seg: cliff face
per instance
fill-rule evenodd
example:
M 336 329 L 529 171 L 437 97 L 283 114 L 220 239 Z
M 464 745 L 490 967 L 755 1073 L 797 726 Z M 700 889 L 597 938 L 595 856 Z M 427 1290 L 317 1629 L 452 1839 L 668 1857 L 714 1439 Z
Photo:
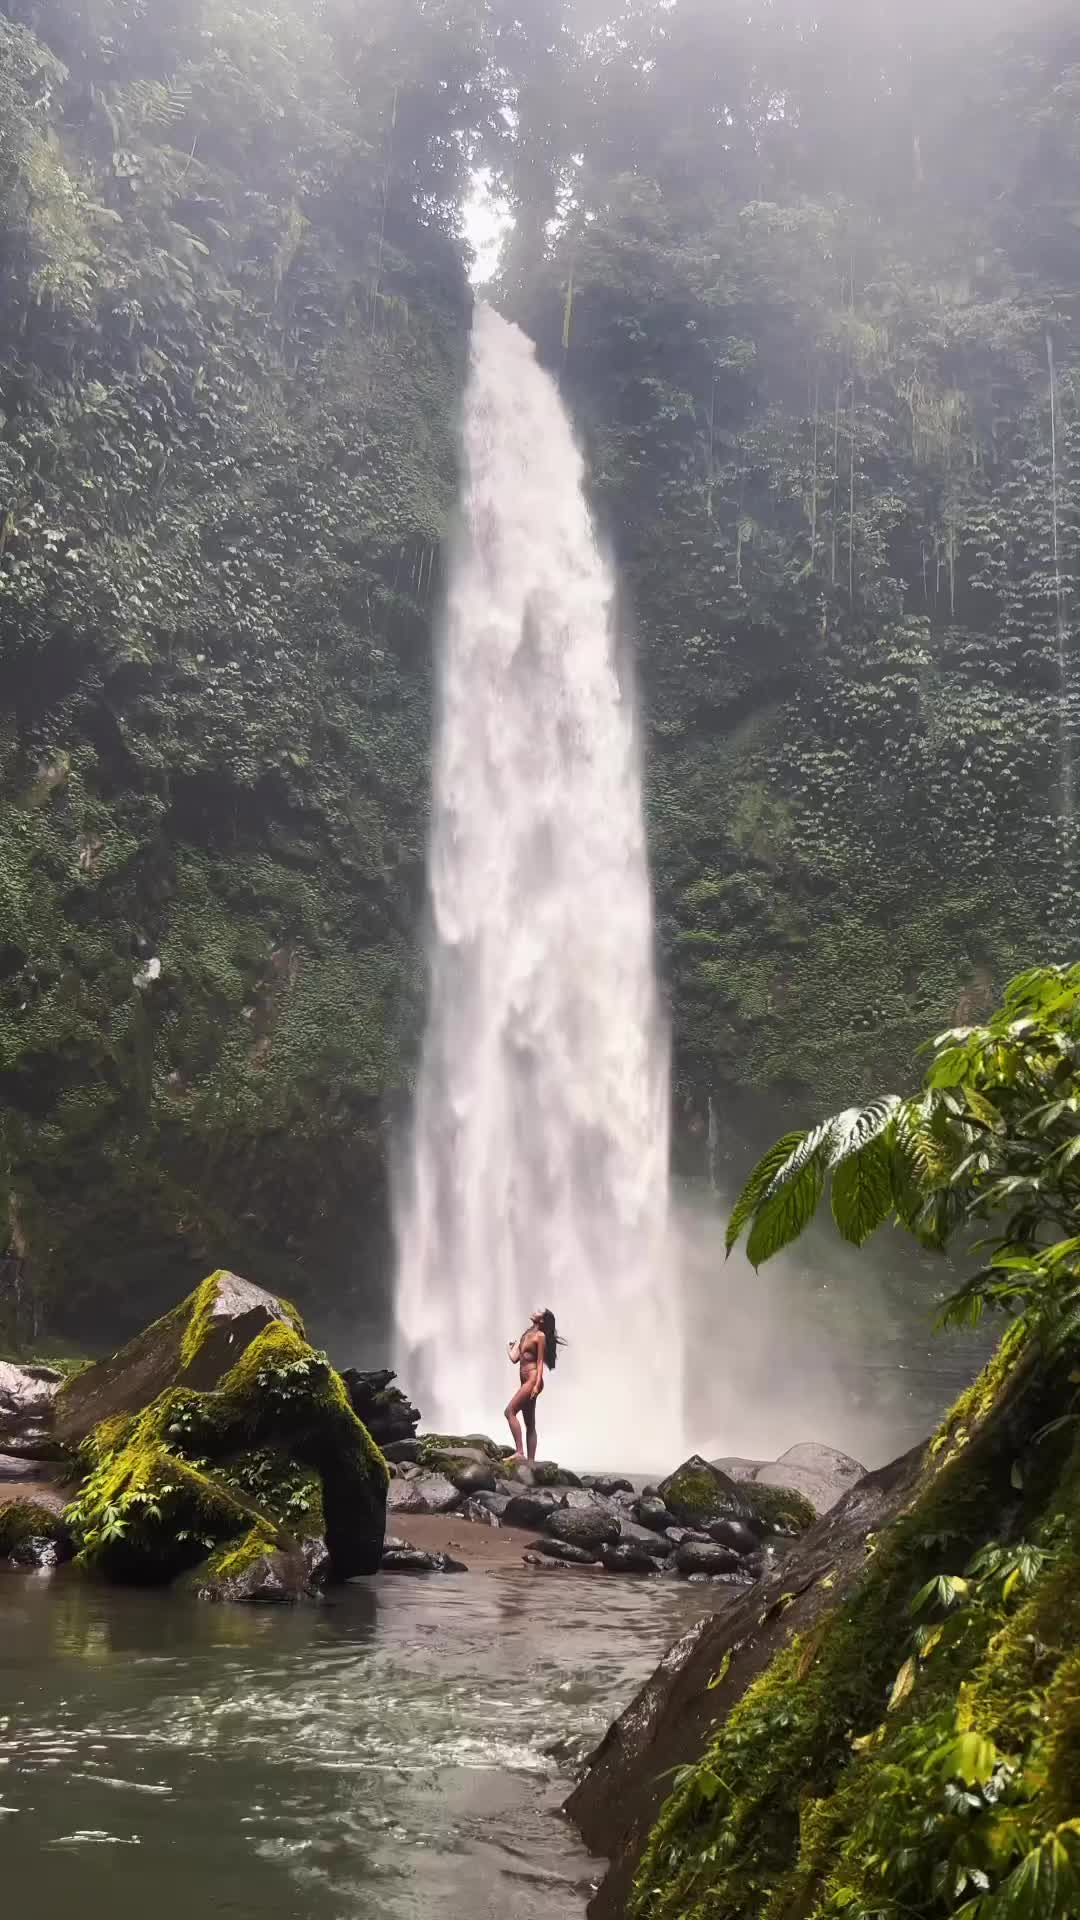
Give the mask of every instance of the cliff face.
M 931 1444 L 862 1482 L 807 1535 L 773 1578 L 707 1619 L 678 1645 L 604 1742 L 568 1807 L 594 1849 L 612 1856 L 612 1868 L 589 1910 L 600 1920 L 628 1913 L 637 1920 L 823 1920 L 832 1915 L 1000 1920 L 1023 1911 L 1047 1920 L 1075 1912 L 1080 1883 L 1078 1846 L 1076 1488 L 1080 1462 L 1072 1419 L 1048 1432 L 1047 1420 L 1072 1402 L 1067 1365 L 1046 1365 L 1008 1339 L 980 1382 L 959 1402 Z
M 439 546 L 455 490 L 455 427 L 470 305 L 427 104 L 446 76 L 404 32 L 387 48 L 375 7 L 357 24 L 302 8 L 219 10 L 196 2 L 174 10 L 44 5 L 0 20 L 0 1165 L 12 1252 L 28 1256 L 37 1287 L 72 1322 L 91 1304 L 121 1326 L 143 1319 L 210 1259 L 284 1272 L 303 1296 L 378 1270 L 383 1210 L 382 1102 L 396 1085 L 413 1001 L 430 718 L 429 619 L 439 586 Z

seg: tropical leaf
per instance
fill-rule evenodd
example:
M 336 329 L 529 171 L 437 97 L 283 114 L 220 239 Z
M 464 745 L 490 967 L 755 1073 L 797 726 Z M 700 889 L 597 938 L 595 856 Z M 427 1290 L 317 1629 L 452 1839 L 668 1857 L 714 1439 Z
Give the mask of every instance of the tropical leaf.
M 865 1146 L 842 1161 L 832 1175 L 831 1200 L 833 1218 L 841 1235 L 852 1244 L 860 1247 L 892 1211 L 893 1193 L 889 1154 L 880 1134 L 869 1140 Z
M 725 1240 L 726 1252 L 730 1253 L 759 1204 L 771 1186 L 777 1174 L 807 1137 L 805 1131 L 787 1133 L 762 1157 L 753 1170 L 738 1197 L 729 1219 Z
M 769 1193 L 756 1212 L 745 1251 L 755 1269 L 798 1237 L 813 1216 L 822 1195 L 825 1171 L 820 1147 L 818 1153 L 802 1165 L 797 1174 Z

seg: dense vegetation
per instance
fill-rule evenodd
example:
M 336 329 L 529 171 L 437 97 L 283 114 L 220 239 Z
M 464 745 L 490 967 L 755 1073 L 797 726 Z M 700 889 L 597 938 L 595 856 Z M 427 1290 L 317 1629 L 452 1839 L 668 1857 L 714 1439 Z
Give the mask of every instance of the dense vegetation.
M 897 1520 L 874 1541 L 855 1585 L 805 1636 L 794 1636 L 721 1723 L 703 1758 L 682 1773 L 648 1846 L 631 1907 L 636 1920 L 828 1920 L 1070 1920 L 1080 1906 L 1080 1658 L 1077 1651 L 1080 1544 L 1076 1353 L 1080 1327 L 1080 1190 L 1074 1168 L 1080 1143 L 1080 968 L 1019 978 L 989 1026 L 942 1036 L 919 1101 L 874 1103 L 781 1141 L 752 1174 L 732 1221 L 732 1240 L 749 1226 L 751 1251 L 761 1259 L 802 1231 L 829 1180 L 837 1227 L 858 1242 L 891 1214 L 938 1244 L 990 1225 L 985 1263 L 953 1303 L 953 1313 L 1005 1308 L 1012 1320 L 991 1367 L 950 1414 L 927 1453 L 920 1486 Z
M 894 1078 L 927 1027 L 984 1015 L 1010 972 L 1067 947 L 1074 930 L 1072 623 L 1080 486 L 1074 310 L 1080 251 L 1080 28 L 1055 0 L 972 9 L 782 0 L 355 0 L 278 6 L 2 0 L 0 55 L 0 1171 L 11 1254 L 27 1252 L 38 1287 L 72 1320 L 111 1297 L 136 1323 L 221 1259 L 315 1300 L 377 1291 L 384 1262 L 386 1123 L 406 1082 L 417 1023 L 431 624 L 455 482 L 454 429 L 470 310 L 461 216 L 471 166 L 487 163 L 518 216 L 498 294 L 541 341 L 586 432 L 600 511 L 620 558 L 638 638 L 662 943 L 673 1003 L 680 1116 L 690 1138 L 733 1093 L 802 1105 Z

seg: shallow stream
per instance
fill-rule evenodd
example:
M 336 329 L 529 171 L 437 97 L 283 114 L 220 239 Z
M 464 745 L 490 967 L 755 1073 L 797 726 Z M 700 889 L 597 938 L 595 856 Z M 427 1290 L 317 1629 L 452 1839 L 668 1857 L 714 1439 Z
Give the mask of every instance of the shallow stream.
M 567 1742 L 588 1749 L 677 1635 L 708 1605 L 707 1593 L 665 1583 L 523 1571 L 453 1577 L 384 1576 L 348 1587 L 326 1607 L 290 1611 L 217 1608 L 157 1593 L 94 1588 L 70 1575 L 0 1575 L 0 1877 L 7 1909 L 49 1915 L 77 1912 L 86 1920 L 457 1920 L 579 1920 L 597 1869 L 557 1810 L 568 1784 Z

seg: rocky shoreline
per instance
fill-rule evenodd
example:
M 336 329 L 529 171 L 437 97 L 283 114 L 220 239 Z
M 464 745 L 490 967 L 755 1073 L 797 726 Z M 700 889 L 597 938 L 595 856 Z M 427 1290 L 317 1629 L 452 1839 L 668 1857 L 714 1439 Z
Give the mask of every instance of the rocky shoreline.
M 316 1598 L 336 1583 L 374 1573 L 459 1573 L 512 1567 L 665 1578 L 744 1589 L 771 1571 L 783 1551 L 863 1472 L 858 1464 L 826 1448 L 794 1448 L 779 1462 L 686 1460 L 653 1486 L 616 1475 L 576 1473 L 553 1462 L 523 1462 L 485 1435 L 421 1434 L 420 1415 L 387 1370 L 336 1369 L 311 1346 L 294 1307 L 251 1282 L 219 1269 L 176 1308 L 108 1359 L 70 1370 L 0 1362 L 0 1564 L 43 1567 L 74 1559 L 81 1571 L 116 1582 L 160 1586 L 183 1582 L 204 1599 L 265 1604 Z

